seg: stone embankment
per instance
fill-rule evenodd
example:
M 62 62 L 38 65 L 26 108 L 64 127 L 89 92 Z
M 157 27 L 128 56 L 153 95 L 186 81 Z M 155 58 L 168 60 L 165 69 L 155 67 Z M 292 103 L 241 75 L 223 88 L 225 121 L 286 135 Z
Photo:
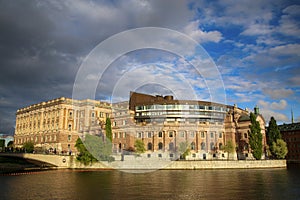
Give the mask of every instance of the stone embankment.
M 136 169 L 141 170 L 155 170 L 159 169 L 174 170 L 184 170 L 207 169 L 248 169 L 252 168 L 252 169 L 275 168 L 287 168 L 286 160 L 255 160 L 223 161 L 225 160 L 220 161 L 216 161 L 210 160 L 212 161 L 173 161 L 161 163 L 160 164 L 156 163 L 151 164 L 144 161 L 143 163 L 139 162 L 125 163 L 120 163 L 123 161 L 116 161 L 111 163 L 101 162 L 103 163 L 98 162 L 91 165 L 86 166 L 76 161 L 71 164 L 69 168 L 77 169 L 75 168 L 97 169 L 109 169 L 128 170 L 132 170 Z

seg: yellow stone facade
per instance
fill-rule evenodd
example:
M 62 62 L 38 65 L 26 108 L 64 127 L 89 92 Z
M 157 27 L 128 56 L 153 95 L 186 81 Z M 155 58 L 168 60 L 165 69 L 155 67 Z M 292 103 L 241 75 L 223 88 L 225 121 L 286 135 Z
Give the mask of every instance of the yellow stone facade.
M 50 151 L 60 153 L 65 153 L 76 152 L 76 148 L 74 146 L 79 135 L 94 125 L 105 122 L 106 118 L 111 116 L 111 104 L 109 103 L 92 100 L 75 100 L 62 97 L 52 100 L 36 104 L 17 110 L 16 117 L 16 125 L 14 139 L 15 137 L 15 147 L 21 147 L 26 142 L 30 141 L 34 143 L 36 150 L 48 152 Z

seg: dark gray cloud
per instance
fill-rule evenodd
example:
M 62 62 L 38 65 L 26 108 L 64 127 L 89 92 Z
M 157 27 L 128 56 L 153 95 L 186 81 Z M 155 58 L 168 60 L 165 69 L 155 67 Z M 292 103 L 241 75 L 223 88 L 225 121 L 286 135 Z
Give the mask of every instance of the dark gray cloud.
M 100 42 L 116 33 L 131 28 L 146 26 L 182 27 L 185 22 L 191 17 L 192 12 L 188 10 L 187 2 L 155 1 L 150 2 L 146 1 L 83 1 L 79 0 L 53 1 L 26 0 L 8 1 L 4 0 L 0 2 L 0 64 L 1 68 L 0 79 L 0 132 L 3 132 L 12 134 L 15 121 L 15 113 L 17 109 L 39 102 L 62 96 L 71 97 L 73 85 L 77 71 L 82 61 L 93 48 Z

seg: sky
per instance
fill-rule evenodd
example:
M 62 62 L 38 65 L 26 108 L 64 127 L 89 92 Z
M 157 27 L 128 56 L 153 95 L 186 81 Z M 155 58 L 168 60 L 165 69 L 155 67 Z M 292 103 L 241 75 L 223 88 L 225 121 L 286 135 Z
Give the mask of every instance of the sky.
M 273 115 L 279 124 L 291 122 L 291 110 L 293 110 L 295 123 L 300 121 L 300 3 L 285 0 L 237 1 L 230 0 L 220 1 L 129 0 L 117 1 L 49 0 L 20 0 L 10 1 L 0 0 L 0 123 L 0 132 L 13 134 L 17 109 L 41 102 L 64 96 L 70 98 L 74 96 L 74 87 L 86 68 L 88 61 L 96 57 L 100 60 L 114 60 L 108 66 L 98 66 L 90 71 L 85 78 L 97 82 L 95 99 L 114 101 L 129 99 L 129 91 L 145 92 L 151 94 L 172 94 L 179 98 L 211 100 L 218 95 L 224 97 L 220 102 L 252 110 L 257 104 L 267 123 Z M 145 47 L 111 58 L 116 51 L 129 49 L 135 45 Z M 138 31 L 149 30 L 145 27 L 157 27 L 159 31 L 150 29 L 149 34 Z M 148 48 L 156 45 L 165 48 L 159 49 Z M 187 37 L 187 42 L 183 37 L 175 38 L 181 34 Z M 191 47 L 191 41 L 199 44 Z M 132 33 L 129 37 L 122 33 Z M 105 48 L 104 42 L 111 44 Z M 165 30 L 170 37 L 166 38 Z

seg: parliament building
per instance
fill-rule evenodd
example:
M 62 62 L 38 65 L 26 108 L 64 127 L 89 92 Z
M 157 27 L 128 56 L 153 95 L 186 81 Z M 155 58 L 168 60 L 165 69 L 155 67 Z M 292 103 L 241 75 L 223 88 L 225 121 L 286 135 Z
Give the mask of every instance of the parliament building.
M 32 141 L 36 147 L 44 150 L 62 152 L 72 152 L 76 153 L 75 143 L 78 137 L 86 134 L 101 135 L 105 135 L 105 124 L 106 118 L 110 117 L 112 124 L 112 131 L 113 155 L 119 155 L 134 149 L 135 140 L 141 140 L 144 144 L 146 150 L 145 155 L 149 158 L 163 158 L 173 160 L 179 159 L 180 146 L 184 143 L 191 150 L 186 159 L 190 160 L 221 159 L 253 159 L 249 142 L 249 125 L 251 124 L 248 110 L 239 108 L 235 105 L 231 106 L 211 102 L 191 100 L 178 100 L 173 98 L 173 96 L 155 96 L 133 92 L 131 92 L 129 101 L 114 103 L 113 104 L 105 102 L 93 100 L 73 100 L 64 97 L 37 104 L 18 110 L 16 118 L 15 145 L 21 147 L 25 141 Z M 265 122 L 257 106 L 253 110 L 256 116 L 256 120 L 260 123 L 264 150 L 265 152 L 266 145 Z M 235 147 L 234 153 L 229 154 L 224 151 L 224 146 L 230 141 Z

